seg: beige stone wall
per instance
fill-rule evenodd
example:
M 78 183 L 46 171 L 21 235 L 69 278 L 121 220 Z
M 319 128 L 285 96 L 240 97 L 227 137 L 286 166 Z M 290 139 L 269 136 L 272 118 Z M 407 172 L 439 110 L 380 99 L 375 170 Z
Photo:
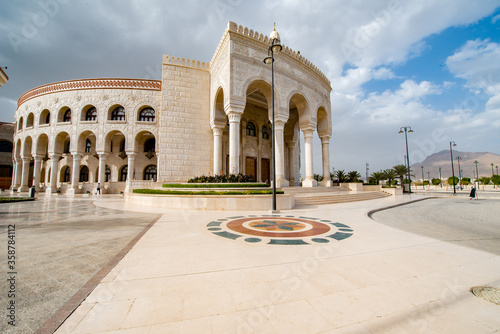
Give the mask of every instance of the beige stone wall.
M 190 178 L 204 174 L 208 174 L 211 170 L 213 162 L 212 152 L 213 146 L 213 137 L 210 125 L 210 109 L 209 105 L 210 87 L 210 75 L 207 69 L 196 66 L 192 67 L 177 61 L 172 61 L 168 56 L 164 56 L 162 74 L 161 113 L 159 126 L 161 130 L 159 134 L 159 144 L 162 150 L 158 152 L 159 165 L 158 180 L 167 181 L 186 181 Z

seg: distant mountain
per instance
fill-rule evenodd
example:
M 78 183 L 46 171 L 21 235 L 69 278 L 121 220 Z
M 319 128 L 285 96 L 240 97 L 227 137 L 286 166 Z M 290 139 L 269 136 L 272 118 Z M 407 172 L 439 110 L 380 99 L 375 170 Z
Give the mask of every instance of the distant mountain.
M 492 177 L 492 169 L 491 164 L 494 164 L 493 168 L 494 174 L 498 174 L 496 166 L 500 169 L 500 155 L 487 152 L 464 152 L 453 150 L 453 155 L 455 176 L 459 176 L 458 167 L 458 162 L 457 157 L 460 157 L 460 168 L 462 171 L 462 177 L 468 177 L 473 178 L 476 171 L 476 165 L 473 161 L 478 161 L 477 167 L 480 178 L 482 176 Z M 439 178 L 439 169 L 441 166 L 441 174 L 443 178 L 447 178 L 452 175 L 450 151 L 448 150 L 444 150 L 429 156 L 422 162 L 411 165 L 412 172 L 415 176 L 416 181 L 422 179 L 422 171 L 421 166 L 424 166 L 424 179 L 428 179 L 428 172 L 430 172 L 430 178 Z

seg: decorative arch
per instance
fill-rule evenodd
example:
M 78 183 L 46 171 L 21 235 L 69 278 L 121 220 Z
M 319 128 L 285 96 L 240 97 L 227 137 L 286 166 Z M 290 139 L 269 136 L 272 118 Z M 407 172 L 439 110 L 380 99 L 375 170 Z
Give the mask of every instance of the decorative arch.
M 70 142 L 70 137 L 68 133 L 64 131 L 62 131 L 57 134 L 54 138 L 53 143 L 53 153 L 58 154 L 62 154 L 64 153 L 65 145 L 67 145 L 68 141 Z
M 318 108 L 317 113 L 317 131 L 319 136 L 321 137 L 327 135 L 331 135 L 331 119 L 325 108 L 322 106 Z
M 306 98 L 299 92 L 291 92 L 288 99 L 289 103 L 289 110 L 297 109 L 298 116 L 299 120 L 300 127 L 305 127 L 311 123 L 312 123 L 312 115 L 309 104 Z
M 20 117 L 17 125 L 17 129 L 18 131 L 22 131 L 23 127 L 23 117 Z
M 212 108 L 213 111 L 211 117 L 211 124 L 215 125 L 224 126 L 226 125 L 227 119 L 226 114 L 224 110 L 225 101 L 224 100 L 224 90 L 221 85 L 217 90 Z
M 71 170 L 69 166 L 66 165 L 62 167 L 60 173 L 60 182 L 65 183 L 69 183 L 71 180 Z
M 69 106 L 65 106 L 59 109 L 57 121 L 59 123 L 71 123 L 71 108 L 67 107 Z
M 108 113 L 108 120 L 115 121 L 126 121 L 126 111 L 124 107 L 120 104 L 114 104 L 109 108 Z
M 80 167 L 79 182 L 88 182 L 89 180 L 89 168 L 85 165 L 84 165 Z
M 104 144 L 104 152 L 118 152 L 121 141 L 126 138 L 125 134 L 122 132 L 118 130 L 111 130 L 105 135 Z
M 29 136 L 27 136 L 24 140 L 23 146 L 22 157 L 31 157 L 32 155 L 33 141 L 31 137 Z
M 26 120 L 26 128 L 30 128 L 34 126 L 34 115 L 31 111 L 28 116 Z
M 47 134 L 43 133 L 39 135 L 36 142 L 36 154 L 39 155 L 46 156 L 44 155 L 48 154 L 49 139 Z
M 40 112 L 39 120 L 39 124 L 41 125 L 50 124 L 50 111 L 47 109 L 43 109 L 41 113 Z
M 88 104 L 82 109 L 81 116 L 81 121 L 97 122 L 98 118 L 98 113 L 97 109 L 94 105 Z
M 153 123 L 156 122 L 156 112 L 154 108 L 148 105 L 139 108 L 138 113 L 137 120 L 143 122 L 149 122 Z
M 93 147 L 95 152 L 96 148 L 96 143 L 97 139 L 95 134 L 93 131 L 89 130 L 84 130 L 78 135 L 77 144 L 77 153 L 91 153 L 87 151 L 87 140 L 89 140 L 91 144 L 91 151 Z

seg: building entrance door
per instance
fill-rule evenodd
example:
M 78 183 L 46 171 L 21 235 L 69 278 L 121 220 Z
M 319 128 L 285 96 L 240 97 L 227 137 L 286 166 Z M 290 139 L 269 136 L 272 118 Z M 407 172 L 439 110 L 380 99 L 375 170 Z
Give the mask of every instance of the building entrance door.
M 251 175 L 256 180 L 257 175 L 256 172 L 256 158 L 254 157 L 249 157 L 247 156 L 245 160 L 246 175 Z
M 269 183 L 270 181 L 270 164 L 269 159 L 263 158 L 261 160 L 261 172 L 262 182 L 266 182 Z

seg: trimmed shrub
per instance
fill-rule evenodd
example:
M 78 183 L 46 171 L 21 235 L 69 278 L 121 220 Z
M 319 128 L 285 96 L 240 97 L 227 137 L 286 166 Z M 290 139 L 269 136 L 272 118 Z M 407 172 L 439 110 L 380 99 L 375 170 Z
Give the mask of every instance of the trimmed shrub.
M 162 187 L 167 188 L 250 188 L 248 187 L 260 188 L 269 187 L 269 185 L 264 183 L 198 183 L 191 183 L 189 184 L 163 184 Z
M 272 194 L 272 190 L 256 190 L 234 191 L 199 191 L 177 190 L 170 190 L 148 189 L 134 189 L 132 193 L 145 194 L 168 195 L 267 195 Z M 284 194 L 284 191 L 277 191 L 276 194 Z

